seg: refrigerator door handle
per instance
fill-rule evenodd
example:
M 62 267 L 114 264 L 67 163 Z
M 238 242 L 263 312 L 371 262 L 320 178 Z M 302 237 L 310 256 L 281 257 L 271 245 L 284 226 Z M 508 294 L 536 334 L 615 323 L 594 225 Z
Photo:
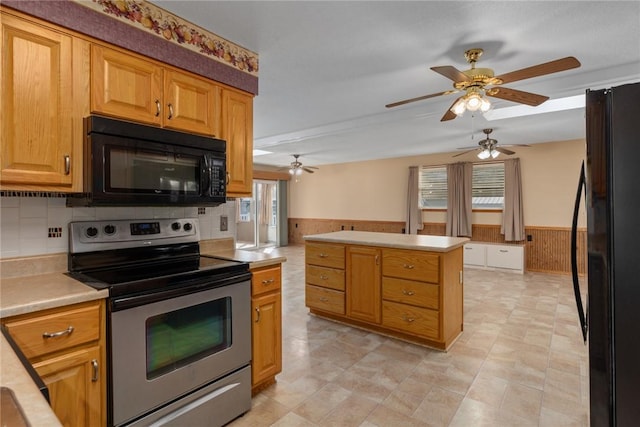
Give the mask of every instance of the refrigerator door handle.
M 585 203 L 586 201 L 585 168 L 584 161 L 582 163 L 574 210 L 571 233 L 571 266 L 574 292 L 578 314 L 584 342 L 587 343 L 587 338 L 588 326 L 580 291 L 580 287 L 578 275 L 577 260 L 577 230 L 578 216 L 583 187 L 585 192 Z

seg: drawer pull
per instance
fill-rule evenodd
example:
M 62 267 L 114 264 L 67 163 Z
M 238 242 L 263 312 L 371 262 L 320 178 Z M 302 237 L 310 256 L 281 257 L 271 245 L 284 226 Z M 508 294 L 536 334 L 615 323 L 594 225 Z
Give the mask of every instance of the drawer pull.
M 260 311 L 259 307 L 256 307 L 255 309 L 257 316 L 255 322 L 256 323 L 258 323 L 260 320 Z
M 93 382 L 97 382 L 99 378 L 98 379 L 99 369 L 99 365 L 97 359 L 93 359 L 91 362 L 92 366 L 92 370 L 93 372 L 91 380 Z
M 49 339 L 47 338 L 52 338 L 59 337 L 65 335 L 69 335 L 74 331 L 74 327 L 73 326 L 69 326 L 68 328 L 62 331 L 49 333 L 51 332 L 45 332 L 42 334 L 44 338 Z
M 411 323 L 415 321 L 415 318 L 409 317 L 408 317 L 405 315 L 403 315 L 402 318 L 402 320 L 406 321 L 407 323 Z
M 320 253 L 318 256 L 321 258 L 326 258 L 330 255 L 324 253 Z
M 262 280 L 262 284 L 264 285 L 268 285 L 274 283 L 274 279 L 272 278 L 268 279 Z
M 507 253 L 510 251 L 503 249 L 498 250 L 502 253 Z
M 410 296 L 412 296 L 416 293 L 415 292 L 411 290 L 407 290 L 403 289 L 402 292 L 405 295 Z
M 320 279 L 323 280 L 328 280 L 329 278 L 328 276 L 324 275 L 320 275 Z
M 328 298 L 324 297 L 320 297 L 319 299 L 320 301 L 325 303 L 329 302 Z
M 414 269 L 414 265 L 410 264 L 404 264 L 403 267 L 407 269 Z

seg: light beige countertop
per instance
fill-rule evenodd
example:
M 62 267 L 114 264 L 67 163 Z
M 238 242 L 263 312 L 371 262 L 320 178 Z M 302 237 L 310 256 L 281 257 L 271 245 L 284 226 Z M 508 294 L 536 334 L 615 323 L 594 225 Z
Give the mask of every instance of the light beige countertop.
M 46 273 L 36 275 L 2 279 L 0 286 L 0 318 L 39 311 L 45 309 L 60 307 L 72 304 L 106 298 L 109 290 L 97 290 L 82 283 L 62 273 Z
M 335 243 L 352 244 L 384 247 L 426 251 L 447 252 L 463 245 L 471 239 L 464 237 L 457 237 L 422 235 L 359 231 L 345 231 L 347 230 L 328 233 L 304 236 L 303 239 L 307 241 L 315 241 Z
M 249 268 L 252 269 L 280 264 L 286 261 L 286 257 L 274 255 L 262 252 L 231 249 L 226 249 L 224 250 L 203 252 L 202 255 L 208 255 L 230 260 L 245 262 L 249 262 Z

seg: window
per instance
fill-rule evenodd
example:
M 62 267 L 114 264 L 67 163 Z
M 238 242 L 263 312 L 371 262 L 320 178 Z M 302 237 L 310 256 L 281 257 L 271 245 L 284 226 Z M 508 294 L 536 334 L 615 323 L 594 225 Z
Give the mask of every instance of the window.
M 504 200 L 504 163 L 494 163 L 490 164 L 473 164 L 472 191 L 472 209 L 492 209 L 499 210 L 503 208 Z M 441 166 L 437 167 L 431 167 L 425 166 L 420 168 L 419 180 L 420 198 L 420 206 L 424 209 L 447 209 L 447 174 L 446 167 Z

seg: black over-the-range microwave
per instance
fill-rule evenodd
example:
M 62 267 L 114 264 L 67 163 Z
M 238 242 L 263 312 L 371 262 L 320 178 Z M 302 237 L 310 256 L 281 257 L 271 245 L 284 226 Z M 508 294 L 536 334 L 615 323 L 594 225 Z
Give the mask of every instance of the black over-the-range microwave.
M 84 193 L 70 194 L 67 198 L 67 206 L 214 206 L 226 202 L 226 142 L 219 139 L 92 115 L 84 119 L 85 140 L 84 153 Z

